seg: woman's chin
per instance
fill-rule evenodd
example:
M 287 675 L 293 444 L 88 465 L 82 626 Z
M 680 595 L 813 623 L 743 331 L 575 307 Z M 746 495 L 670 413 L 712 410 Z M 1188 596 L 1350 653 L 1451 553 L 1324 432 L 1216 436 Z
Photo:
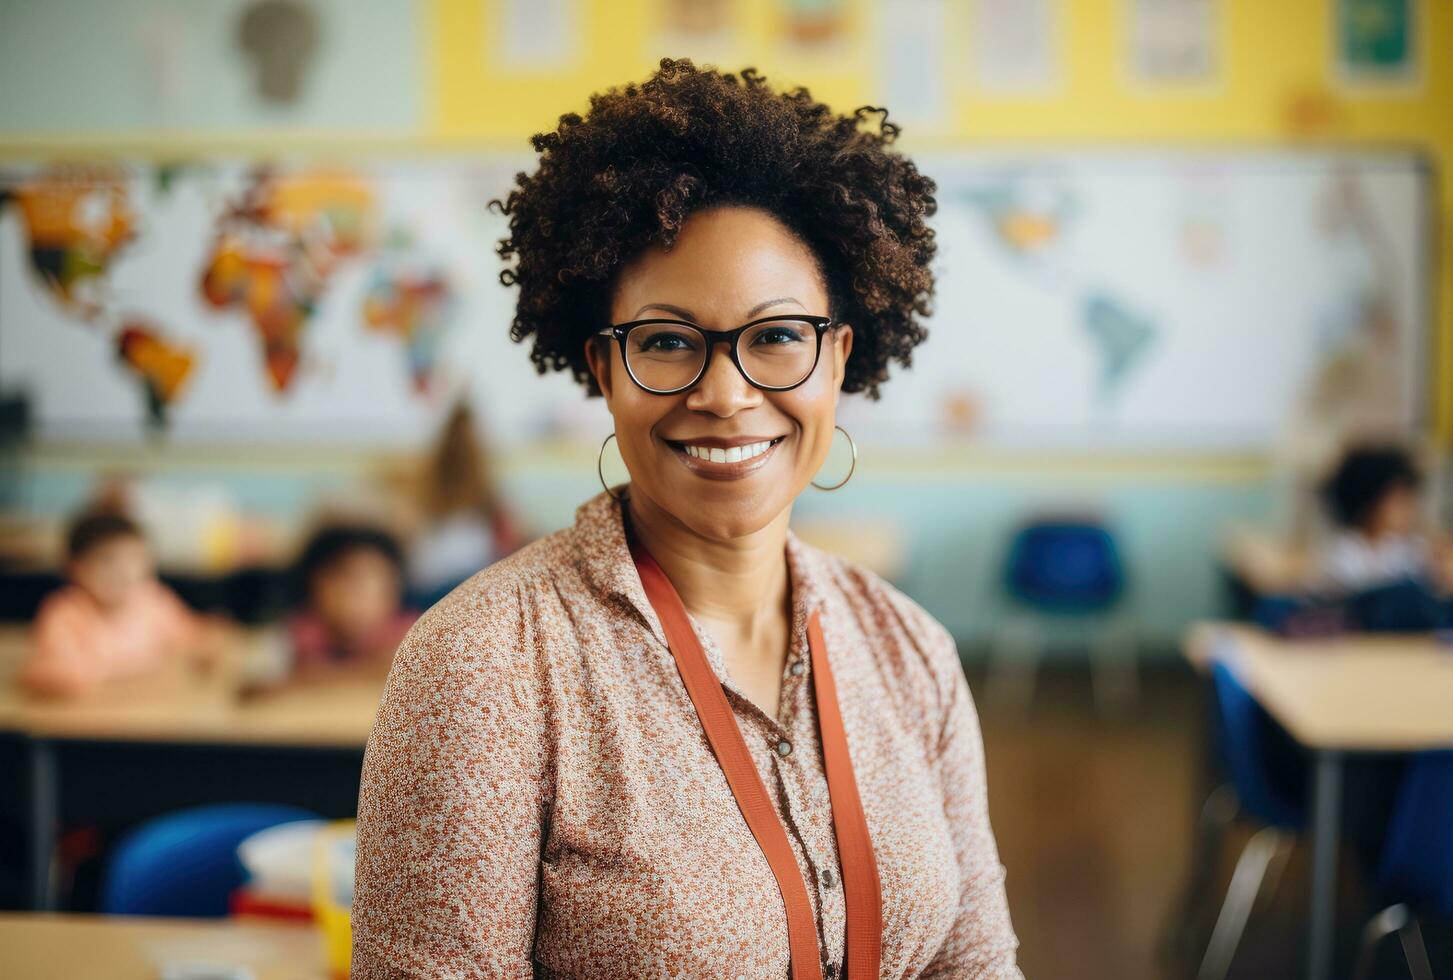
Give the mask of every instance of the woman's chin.
M 679 522 L 701 537 L 714 540 L 729 540 L 755 533 L 768 525 L 779 516 L 789 501 L 781 497 L 782 484 L 765 481 L 750 480 L 716 484 L 706 489 L 672 480 L 672 489 L 663 505 Z

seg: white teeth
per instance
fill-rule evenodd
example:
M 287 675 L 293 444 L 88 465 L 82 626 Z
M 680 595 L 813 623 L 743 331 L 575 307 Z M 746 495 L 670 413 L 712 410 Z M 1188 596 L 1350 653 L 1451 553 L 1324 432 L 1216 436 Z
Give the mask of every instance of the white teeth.
M 726 448 L 684 445 L 683 449 L 689 456 L 718 463 L 733 463 L 751 459 L 767 451 L 772 445 L 772 441 L 768 440 L 741 446 Z

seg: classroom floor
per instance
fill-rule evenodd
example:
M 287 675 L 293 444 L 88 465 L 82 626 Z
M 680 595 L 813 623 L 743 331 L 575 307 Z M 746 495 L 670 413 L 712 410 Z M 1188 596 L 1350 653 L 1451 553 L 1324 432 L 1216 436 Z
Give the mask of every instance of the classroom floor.
M 1154 954 L 1157 938 L 1188 867 L 1199 774 L 1201 701 L 1193 675 L 1164 670 L 1146 678 L 1140 707 L 1115 721 L 1096 715 L 1087 676 L 1078 670 L 1044 670 L 1033 703 L 1022 712 L 986 700 L 982 672 L 970 672 L 985 738 L 992 823 L 1007 872 L 1007 887 L 1025 975 L 1036 978 L 1158 978 Z
M 1074 668 L 1045 671 L 1033 704 L 1024 712 L 1007 709 L 988 700 L 982 670 L 970 669 L 969 678 L 980 711 L 988 766 L 991 818 L 1007 874 L 1007 888 L 1025 976 L 1039 980 L 1178 980 L 1195 976 L 1199 950 L 1188 957 L 1169 955 L 1164 940 L 1169 922 L 1177 918 L 1190 866 L 1195 823 L 1205 797 L 1205 693 L 1193 672 L 1178 665 L 1146 673 L 1140 706 L 1117 720 L 1095 713 L 1088 674 Z M 1306 848 L 1295 848 L 1272 900 L 1254 914 L 1232 966 L 1230 980 L 1296 977 L 1303 975 L 1308 870 Z M 1435 969 L 1453 968 L 1453 938 L 1445 925 L 1424 927 Z M 1224 893 L 1234 860 L 1249 831 L 1240 827 L 1226 840 L 1211 915 Z M 1343 909 L 1359 909 L 1367 901 L 1353 861 L 1343 860 Z M 1376 964 L 1375 977 L 1407 977 L 1395 941 L 1389 940 Z M 1343 960 L 1356 951 L 1356 928 L 1344 929 Z

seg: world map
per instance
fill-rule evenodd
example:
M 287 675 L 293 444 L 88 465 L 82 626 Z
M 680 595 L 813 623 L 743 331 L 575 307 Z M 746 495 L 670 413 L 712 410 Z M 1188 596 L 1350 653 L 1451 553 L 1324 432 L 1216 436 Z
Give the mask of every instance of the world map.
M 370 265 L 368 290 L 353 319 L 360 329 L 398 342 L 412 392 L 427 398 L 433 389 L 441 341 L 454 314 L 453 283 L 405 229 L 385 229 L 375 186 L 366 176 L 341 168 L 310 168 L 293 171 L 266 166 L 254 168 L 222 197 L 192 285 L 222 329 L 242 319 L 253 334 L 259 367 L 268 389 L 285 398 L 300 382 L 312 324 L 342 270 L 362 262 Z M 110 345 L 118 364 L 141 387 L 150 424 L 164 429 L 170 408 L 186 398 L 207 349 L 175 340 L 158 318 L 115 297 L 109 287 L 110 271 L 127 250 L 147 245 L 148 226 L 134 198 L 139 175 L 117 164 L 49 166 L 0 190 L 0 208 L 14 209 L 21 221 L 30 276 L 68 320 Z M 159 167 L 152 174 L 164 192 L 176 176 Z M 177 278 L 191 275 L 177 268 Z
M 1067 186 L 1037 184 L 1033 191 L 1018 181 L 1005 182 L 960 190 L 960 200 L 991 227 L 994 240 L 1007 256 L 1023 264 L 1027 271 L 1039 275 L 1041 284 L 1066 296 L 1075 306 L 1083 333 L 1098 357 L 1098 399 L 1109 408 L 1152 350 L 1160 330 L 1152 318 L 1135 310 L 1102 283 L 1085 282 L 1055 261 L 1055 249 L 1063 240 L 1067 226 L 1075 220 L 1080 210 L 1076 195 Z

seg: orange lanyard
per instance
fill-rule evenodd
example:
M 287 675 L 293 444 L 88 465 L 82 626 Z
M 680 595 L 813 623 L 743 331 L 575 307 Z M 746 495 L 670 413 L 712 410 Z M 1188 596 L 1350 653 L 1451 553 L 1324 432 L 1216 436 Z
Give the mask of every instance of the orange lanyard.
M 792 980 L 822 980 L 816 930 L 805 884 L 785 831 L 756 768 L 717 675 L 710 666 L 679 595 L 661 568 L 625 525 L 627 541 L 646 594 L 660 620 L 681 675 L 709 741 L 747 823 L 773 871 L 786 908 Z M 882 924 L 880 884 L 870 836 L 860 800 L 818 616 L 815 610 L 808 621 L 808 633 L 816 703 L 846 906 L 846 979 L 861 980 L 879 977 Z

